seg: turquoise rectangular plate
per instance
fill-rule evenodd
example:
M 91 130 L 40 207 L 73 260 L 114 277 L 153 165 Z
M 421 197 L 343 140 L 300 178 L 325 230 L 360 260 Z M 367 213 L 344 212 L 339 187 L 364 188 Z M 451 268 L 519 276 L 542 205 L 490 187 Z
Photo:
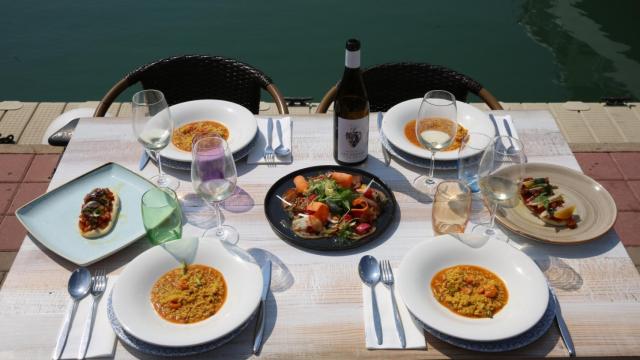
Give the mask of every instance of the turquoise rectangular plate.
M 142 220 L 140 201 L 144 192 L 154 186 L 151 182 L 116 163 L 107 163 L 45 194 L 25 205 L 16 211 L 17 218 L 35 239 L 52 251 L 64 258 L 80 266 L 86 266 L 110 255 L 127 246 L 146 234 Z M 115 225 L 109 233 L 99 238 L 88 239 L 81 236 L 78 227 L 79 216 L 84 196 L 96 187 L 108 187 L 114 190 L 120 198 L 120 211 Z

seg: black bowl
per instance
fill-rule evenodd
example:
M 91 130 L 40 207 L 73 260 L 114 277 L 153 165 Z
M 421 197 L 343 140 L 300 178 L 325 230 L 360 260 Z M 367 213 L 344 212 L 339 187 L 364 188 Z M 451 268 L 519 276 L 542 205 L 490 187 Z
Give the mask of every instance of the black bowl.
M 356 248 L 374 240 L 387 229 L 393 220 L 397 204 L 393 193 L 380 178 L 361 169 L 332 165 L 324 165 L 305 168 L 291 173 L 278 180 L 267 192 L 264 203 L 265 214 L 272 228 L 278 236 L 292 245 L 313 250 L 332 251 Z M 307 239 L 297 236 L 291 229 L 291 220 L 276 195 L 282 196 L 287 189 L 294 188 L 293 178 L 299 175 L 307 177 L 323 174 L 329 171 L 336 171 L 361 175 L 363 183 L 368 184 L 373 178 L 378 185 L 373 185 L 375 189 L 383 192 L 389 200 L 383 207 L 380 215 L 375 222 L 376 230 L 371 234 L 361 239 L 353 241 L 331 237 L 316 239 Z

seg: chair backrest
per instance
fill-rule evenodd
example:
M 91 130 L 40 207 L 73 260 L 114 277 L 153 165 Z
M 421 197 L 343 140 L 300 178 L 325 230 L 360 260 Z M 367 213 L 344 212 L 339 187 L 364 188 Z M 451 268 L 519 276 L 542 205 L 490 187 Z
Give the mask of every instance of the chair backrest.
M 281 114 L 287 114 L 288 110 L 285 100 L 270 78 L 261 71 L 243 62 L 219 56 L 193 55 L 187 55 L 167 58 L 142 66 L 127 75 L 115 85 L 104 97 L 93 115 L 97 117 L 103 116 L 116 97 L 127 88 L 139 82 L 146 89 L 157 89 L 163 92 L 170 106 L 182 102 L 201 99 L 217 99 L 231 101 L 244 106 L 256 115 L 259 111 L 260 95 L 261 89 L 267 91 L 272 97 Z
M 469 92 L 477 95 L 483 99 L 491 109 L 498 110 L 502 108 L 494 96 L 479 83 L 468 76 L 442 66 L 422 63 L 401 62 L 403 63 L 391 63 L 379 65 L 368 68 L 363 71 L 363 78 L 369 99 L 371 111 L 386 111 L 393 106 L 403 101 L 415 98 L 422 98 L 427 91 L 437 89 L 449 90 L 460 101 L 466 101 Z M 336 89 L 334 85 L 325 95 L 317 109 L 317 113 L 325 113 L 335 97 Z

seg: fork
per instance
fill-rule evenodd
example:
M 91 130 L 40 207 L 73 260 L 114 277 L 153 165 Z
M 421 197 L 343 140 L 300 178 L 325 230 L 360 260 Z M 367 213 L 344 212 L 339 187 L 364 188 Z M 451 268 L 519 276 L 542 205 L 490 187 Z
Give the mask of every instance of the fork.
M 270 116 L 270 118 L 268 118 L 267 131 L 267 144 L 264 150 L 264 158 L 268 166 L 275 166 L 275 160 L 274 151 L 272 146 L 273 126 L 273 120 Z
M 78 356 L 79 359 L 84 359 L 86 355 L 91 337 L 93 327 L 95 320 L 95 315 L 100 298 L 106 289 L 107 281 L 106 272 L 102 269 L 97 269 L 92 279 L 92 283 L 91 294 L 93 298 L 92 307 L 89 317 L 85 323 L 85 327 L 83 333 Z
M 393 309 L 396 328 L 401 344 L 402 348 L 406 348 L 406 340 L 401 318 L 400 317 L 394 293 L 394 277 L 393 272 L 390 265 L 389 260 L 382 260 L 381 263 L 381 280 L 384 285 L 388 287 L 390 291 Z

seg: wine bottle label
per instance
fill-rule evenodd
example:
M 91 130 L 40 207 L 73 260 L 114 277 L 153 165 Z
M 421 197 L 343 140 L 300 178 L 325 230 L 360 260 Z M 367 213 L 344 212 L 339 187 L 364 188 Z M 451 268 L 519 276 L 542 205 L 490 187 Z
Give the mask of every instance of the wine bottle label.
M 348 68 L 359 68 L 360 66 L 360 50 L 355 51 L 351 51 L 347 50 L 345 54 L 345 66 Z
M 369 117 L 367 116 L 360 119 L 354 120 L 338 117 L 338 149 L 337 153 L 339 162 L 353 163 L 362 161 L 368 156 L 368 143 L 369 121 Z

